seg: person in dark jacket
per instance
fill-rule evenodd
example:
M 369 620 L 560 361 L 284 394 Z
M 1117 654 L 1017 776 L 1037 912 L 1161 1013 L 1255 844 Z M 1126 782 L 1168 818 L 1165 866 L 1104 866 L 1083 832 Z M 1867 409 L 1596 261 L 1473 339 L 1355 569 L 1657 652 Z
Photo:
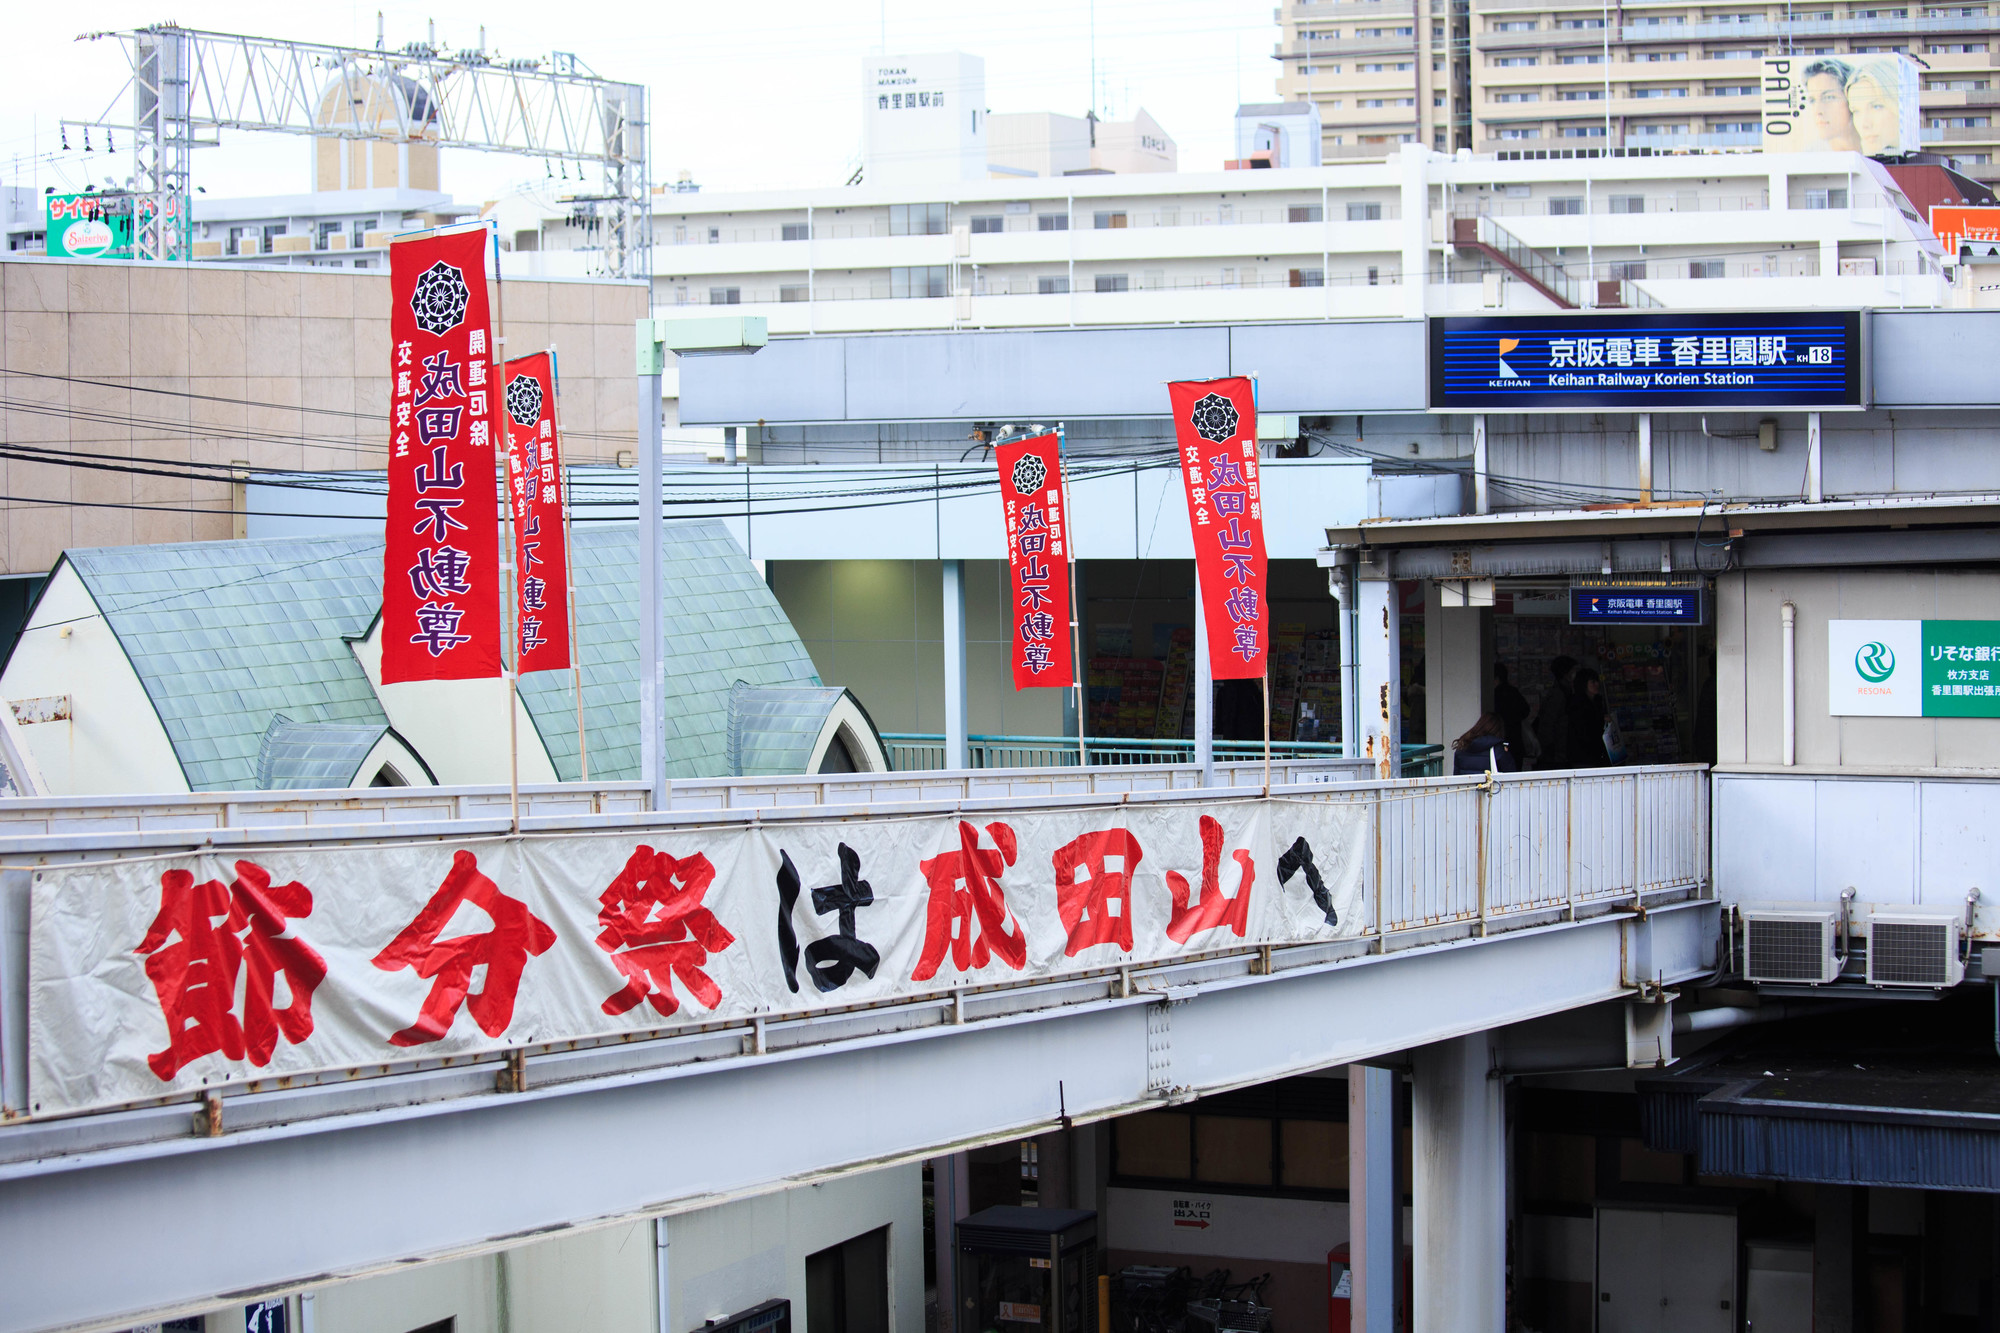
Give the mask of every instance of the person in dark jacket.
M 1504 664 L 1495 664 L 1493 671 L 1494 678 L 1492 711 L 1502 723 L 1507 744 L 1517 761 L 1525 757 L 1524 738 L 1524 727 L 1531 708 L 1522 692 L 1511 684 L 1508 669 Z
M 1502 720 L 1493 713 L 1483 713 L 1473 727 L 1453 742 L 1453 775 L 1476 775 L 1492 768 L 1502 772 L 1518 772 L 1520 766 L 1507 741 Z
M 1568 766 L 1575 768 L 1604 767 L 1610 765 L 1603 734 L 1608 715 L 1608 706 L 1603 694 L 1599 672 L 1584 666 L 1572 678 L 1567 722 Z
M 1550 682 L 1542 691 L 1533 725 L 1541 753 L 1536 767 L 1542 770 L 1562 769 L 1570 766 L 1567 745 L 1571 679 L 1578 665 L 1575 659 L 1566 655 L 1559 655 L 1550 664 Z

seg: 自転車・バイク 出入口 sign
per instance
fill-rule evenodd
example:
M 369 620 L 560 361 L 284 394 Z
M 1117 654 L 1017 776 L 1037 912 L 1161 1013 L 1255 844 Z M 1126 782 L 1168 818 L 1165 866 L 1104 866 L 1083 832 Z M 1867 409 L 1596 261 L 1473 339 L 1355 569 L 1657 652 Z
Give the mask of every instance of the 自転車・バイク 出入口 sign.
M 1432 318 L 1428 326 L 1429 404 L 1433 410 L 1539 410 L 1592 409 L 1669 410 L 1798 408 L 1839 409 L 1865 406 L 1861 315 L 1854 310 L 1792 313 L 1740 312 L 1705 314 L 1655 313 L 1453 317 Z

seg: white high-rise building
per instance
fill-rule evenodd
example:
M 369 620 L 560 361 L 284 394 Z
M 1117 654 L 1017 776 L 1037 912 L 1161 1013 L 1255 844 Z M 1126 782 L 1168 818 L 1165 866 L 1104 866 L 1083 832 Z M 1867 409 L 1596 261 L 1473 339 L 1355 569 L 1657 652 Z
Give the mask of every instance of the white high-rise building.
M 862 178 L 867 184 L 891 188 L 953 180 L 974 181 L 987 177 L 984 59 L 962 53 L 942 54 L 867 58 L 864 67 L 863 157 Z

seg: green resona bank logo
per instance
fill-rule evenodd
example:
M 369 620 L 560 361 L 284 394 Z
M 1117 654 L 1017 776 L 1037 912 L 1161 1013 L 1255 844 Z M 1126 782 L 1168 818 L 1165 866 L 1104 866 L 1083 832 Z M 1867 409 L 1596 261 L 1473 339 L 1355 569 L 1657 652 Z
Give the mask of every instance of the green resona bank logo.
M 1854 661 L 1856 671 L 1866 682 L 1878 684 L 1886 680 L 1894 673 L 1896 665 L 1895 655 L 1888 645 L 1878 640 L 1863 644 L 1857 651 Z

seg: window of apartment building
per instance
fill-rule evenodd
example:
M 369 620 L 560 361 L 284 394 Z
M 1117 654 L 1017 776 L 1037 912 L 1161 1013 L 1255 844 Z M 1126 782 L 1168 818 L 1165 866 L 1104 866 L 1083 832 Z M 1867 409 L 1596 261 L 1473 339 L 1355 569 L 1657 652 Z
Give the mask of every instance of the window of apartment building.
M 1368 266 L 1366 273 L 1367 286 L 1375 286 L 1379 285 L 1379 268 L 1376 266 Z
M 1542 138 L 1540 128 L 1501 128 L 1498 133 L 1498 138 L 1505 140 L 1528 140 Z
M 1126 292 L 1130 290 L 1129 274 L 1099 274 L 1094 277 L 1094 290 L 1098 293 L 1111 293 Z
M 1688 127 L 1684 124 L 1642 124 L 1629 127 L 1628 132 L 1634 136 L 1640 137 L 1678 136 L 1686 134 Z
M 1852 48 L 1853 53 L 1861 54 L 1880 53 L 1903 53 L 1905 48 L 1899 45 L 1858 45 Z
M 1346 206 L 1346 216 L 1348 221 L 1378 221 L 1382 219 L 1382 204 L 1378 202 L 1349 202 Z
M 787 242 L 811 240 L 811 233 L 809 224 L 803 223 L 783 224 L 781 228 L 781 239 Z
M 925 266 L 892 267 L 890 271 L 891 299 L 912 299 L 939 298 L 947 295 L 948 267 L 941 265 Z
M 1521 103 L 1536 102 L 1540 100 L 1540 92 L 1499 92 L 1490 94 L 1491 100 L 1501 103 Z
M 1094 214 L 1093 223 L 1095 229 L 1124 229 L 1128 227 L 1128 214 L 1123 211 L 1099 211 Z
M 1067 294 L 1069 290 L 1069 279 L 1065 276 L 1042 276 L 1037 279 L 1037 292 L 1042 295 L 1059 294 Z
M 1632 281 L 1643 280 L 1648 277 L 1647 262 L 1643 260 L 1637 261 L 1615 261 L 1608 264 L 1608 277 L 1614 280 L 1623 280 Z
M 1708 59 L 1720 60 L 1741 59 L 1762 59 L 1765 54 L 1764 49 L 1759 48 L 1711 50 L 1706 53 Z
M 264 224 L 261 230 L 263 242 L 263 249 L 265 253 L 270 253 L 272 249 L 272 242 L 277 238 L 287 234 L 287 227 L 285 223 Z
M 1313 268 L 1309 269 L 1293 269 L 1289 271 L 1289 285 L 1294 288 L 1305 287 L 1317 288 L 1324 286 L 1324 274 L 1322 269 Z
M 719 243 L 719 227 L 712 226 L 707 229 L 707 240 L 709 244 L 714 244 Z
M 1412 70 L 1412 63 L 1407 61 L 1391 63 L 1366 63 L 1357 65 L 1357 73 L 1406 72 Z
M 1614 215 L 1633 215 L 1645 213 L 1645 196 L 1636 194 L 1609 195 L 1608 212 Z
M 1401 37 L 1414 36 L 1414 27 L 1398 27 L 1393 30 L 1393 35 Z
M 1711 15 L 1707 21 L 1718 24 L 1746 24 L 1764 21 L 1764 15 L 1760 13 L 1730 13 Z
M 1988 49 L 1986 43 L 1957 43 L 1932 45 L 1927 48 L 1927 54 L 1960 54 L 1983 53 Z
M 1926 91 L 1939 90 L 1963 91 L 1986 90 L 1990 88 L 1990 79 L 1947 79 L 1927 82 L 1924 86 Z
M 782 284 L 779 289 L 779 298 L 781 303 L 796 303 L 807 302 L 810 298 L 810 294 L 808 284 Z
M 1562 126 L 1559 131 L 1560 137 L 1573 138 L 1600 138 L 1606 136 L 1606 127 L 1601 124 L 1580 126 Z
M 1845 188 L 1819 188 L 1805 191 L 1805 207 L 1810 210 L 1843 209 L 1847 208 L 1849 203 L 1849 191 Z
M 1990 125 L 1990 116 L 1938 117 L 1928 118 L 1925 123 L 1926 128 L 1937 129 L 1958 129 L 1985 128 Z
M 1559 53 L 1556 62 L 1560 65 L 1589 65 L 1600 64 L 1604 62 L 1604 56 L 1602 52 L 1591 52 L 1587 53 Z
M 1538 63 L 1537 57 L 1531 56 L 1510 56 L 1493 58 L 1490 64 L 1494 67 L 1510 68 L 1515 67 L 1535 67 Z
M 941 235 L 947 231 L 947 206 L 942 203 L 924 204 L 891 205 L 889 211 L 889 234 L 893 236 L 914 235 Z
M 1433 106 L 1441 108 L 1446 106 L 1447 99 L 1444 93 L 1433 93 Z
M 998 234 L 1004 231 L 1004 215 L 987 215 L 985 216 L 975 216 L 970 219 L 970 230 L 972 234 Z
M 1754 96 L 1759 92 L 1756 84 L 1723 84 L 1721 85 L 1709 85 L 1706 89 L 1706 95 L 1713 96 Z
M 251 239 L 254 245 L 256 229 L 248 226 L 232 226 L 228 230 L 225 246 L 225 254 L 234 255 L 246 253 L 242 247 L 246 238 Z
M 1537 27 L 1537 22 L 1533 20 L 1512 20 L 1492 23 L 1489 30 L 1495 32 L 1518 32 L 1535 31 Z
M 1870 20 L 1887 19 L 1904 19 L 1908 17 L 1908 9 L 1870 9 L 1855 11 L 1852 16 L 1858 19 Z
M 741 303 L 741 290 L 737 287 L 710 287 L 709 292 L 709 305 L 735 305 Z
M 1558 100 L 1567 101 L 1595 101 L 1604 99 L 1604 90 L 1600 88 L 1591 89 L 1566 89 L 1558 91 Z
M 1566 197 L 1553 197 L 1548 200 L 1548 215 L 1553 216 L 1571 216 L 1582 215 L 1584 210 L 1584 199 L 1580 196 L 1570 196 Z
M 1440 42 L 1446 39 L 1446 35 L 1445 30 L 1440 27 L 1433 27 L 1430 34 L 1432 42 Z
M 350 234 L 350 247 L 359 249 L 364 247 L 367 232 L 371 229 L 371 222 L 367 220 L 359 220 L 352 223 Z
M 1686 21 L 1684 17 L 1678 16 L 1668 16 L 1649 15 L 1634 17 L 1626 20 L 1628 26 L 1645 27 L 1676 26 L 1683 26 Z
M 1725 276 L 1723 260 L 1696 260 L 1689 263 L 1689 279 L 1721 279 Z
M 1637 88 L 1631 89 L 1631 96 L 1637 99 L 1653 99 L 1684 98 L 1688 96 L 1688 89 L 1684 86 Z
M 1373 98 L 1371 99 L 1357 99 L 1357 106 L 1361 108 L 1373 109 L 1414 106 L 1414 98 Z
M 1591 18 L 1561 18 L 1556 21 L 1556 28 L 1561 29 L 1577 30 L 1586 29 L 1603 29 L 1606 23 L 1602 17 Z
M 1925 18 L 1976 17 L 1984 16 L 1987 12 L 1986 7 L 1973 7 L 1927 8 L 1924 12 Z
M 1991 153 L 1975 153 L 1971 154 L 1955 154 L 1956 160 L 1966 164 L 1988 164 L 1991 160 Z
M 1687 56 L 1685 51 L 1652 52 L 1637 52 L 1632 54 L 1631 58 L 1634 62 L 1645 63 L 1667 63 L 1685 61 Z
M 1760 133 L 1760 124 L 1754 121 L 1709 122 L 1709 133 L 1736 134 Z
M 342 224 L 337 221 L 323 221 L 318 224 L 317 231 L 316 249 L 325 250 L 331 248 L 331 239 L 342 233 Z
M 1287 221 L 1291 223 L 1316 223 L 1323 221 L 1323 210 L 1321 205 L 1293 205 L 1288 207 Z
M 1045 213 L 1037 216 L 1037 229 L 1044 232 L 1055 231 L 1065 231 L 1069 229 L 1069 218 L 1067 214 L 1061 213 Z

